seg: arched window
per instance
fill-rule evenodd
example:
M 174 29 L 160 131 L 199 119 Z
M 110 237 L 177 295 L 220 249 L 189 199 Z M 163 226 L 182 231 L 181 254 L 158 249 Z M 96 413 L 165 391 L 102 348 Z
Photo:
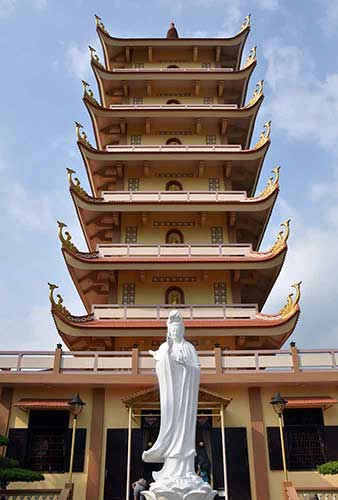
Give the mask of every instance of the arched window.
M 167 69 L 175 69 L 179 68 L 179 66 L 172 64 L 174 65 L 169 65 L 168 64 Z
M 166 145 L 181 145 L 182 143 L 178 138 L 172 137 L 174 138 L 170 138 L 166 141 Z
M 165 103 L 168 105 L 179 105 L 181 104 L 179 100 L 175 99 L 170 99 Z
M 184 242 L 184 238 L 182 232 L 176 229 L 175 229 L 167 232 L 166 237 L 166 244 L 183 244 Z
M 166 191 L 181 191 L 183 190 L 183 186 L 182 185 L 179 181 L 174 180 L 170 180 L 172 181 L 167 182 L 166 187 Z
M 165 302 L 166 304 L 175 305 L 180 305 L 185 303 L 184 297 L 184 293 L 182 289 L 178 287 L 171 287 L 166 290 L 165 295 Z

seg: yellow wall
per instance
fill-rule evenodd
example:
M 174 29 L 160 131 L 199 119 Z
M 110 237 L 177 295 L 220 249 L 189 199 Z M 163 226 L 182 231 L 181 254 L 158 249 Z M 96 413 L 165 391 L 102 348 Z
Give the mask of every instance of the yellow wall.
M 182 145 L 207 145 L 206 140 L 207 135 L 216 135 L 216 144 L 220 144 L 220 135 L 214 129 L 205 133 L 205 135 L 190 134 L 186 135 L 175 134 L 165 135 L 157 135 L 147 134 L 141 135 L 141 144 L 146 146 L 161 145 L 165 145 L 168 139 L 175 138 L 179 139 Z M 135 134 L 131 134 L 127 136 L 127 144 L 131 145 L 131 135 Z M 136 128 L 135 135 L 140 135 L 140 133 Z
M 193 93 L 182 91 L 181 93 L 179 89 L 176 92 L 172 90 L 164 91 L 151 97 L 145 96 L 132 91 L 129 99 L 129 103 L 132 104 L 134 103 L 133 98 L 136 97 L 143 97 L 143 104 L 145 105 L 166 104 L 169 99 L 174 99 L 178 100 L 182 104 L 191 104 L 195 105 L 204 104 L 204 94 L 197 97 L 192 94 Z M 214 105 L 222 102 L 217 96 L 213 96 L 214 100 Z M 213 94 L 206 94 L 205 97 L 211 97 Z

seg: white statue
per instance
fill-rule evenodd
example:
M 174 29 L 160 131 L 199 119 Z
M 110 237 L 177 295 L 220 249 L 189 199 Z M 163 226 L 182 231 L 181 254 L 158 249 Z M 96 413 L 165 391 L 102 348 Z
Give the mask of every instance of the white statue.
M 159 382 L 161 413 L 161 423 L 159 435 L 152 448 L 143 452 L 142 458 L 144 462 L 159 463 L 165 462 L 162 468 L 159 472 L 153 472 L 154 483 L 151 483 L 150 490 L 142 493 L 148 500 L 163 499 L 176 500 L 186 498 L 193 500 L 198 499 L 212 499 L 216 493 L 210 486 L 195 473 L 194 462 L 196 453 L 195 446 L 196 425 L 200 372 L 199 360 L 194 346 L 184 339 L 184 325 L 179 311 L 174 310 L 169 313 L 167 324 L 167 341 L 162 343 L 157 351 L 149 351 L 156 361 L 156 371 Z

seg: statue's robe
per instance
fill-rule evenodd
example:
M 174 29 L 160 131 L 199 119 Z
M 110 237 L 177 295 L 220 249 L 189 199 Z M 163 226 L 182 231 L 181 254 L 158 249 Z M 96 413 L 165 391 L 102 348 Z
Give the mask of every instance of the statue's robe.
M 164 462 L 163 468 L 158 472 L 154 472 L 153 476 L 156 481 L 173 476 L 178 476 L 182 477 L 194 474 L 195 442 L 197 411 L 200 373 L 200 366 L 197 354 L 193 345 L 184 340 L 179 343 L 174 341 L 171 346 L 165 341 L 154 355 L 156 362 L 156 371 L 159 382 L 161 411 L 161 423 L 159 435 L 152 448 L 144 452 L 142 457 L 145 462 Z

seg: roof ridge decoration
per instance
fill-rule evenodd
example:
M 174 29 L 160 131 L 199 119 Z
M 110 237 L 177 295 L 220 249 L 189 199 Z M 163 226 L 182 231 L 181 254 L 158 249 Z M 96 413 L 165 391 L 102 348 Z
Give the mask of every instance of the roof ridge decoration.
M 54 290 L 58 288 L 59 288 L 59 286 L 55 284 L 48 282 L 49 290 L 49 296 L 52 307 L 56 309 L 63 315 L 68 317 L 72 317 L 72 315 L 71 314 L 63 304 L 63 299 L 60 293 L 56 295 L 57 299 L 57 302 L 55 299 L 54 294 Z
M 270 177 L 264 190 L 257 196 L 253 198 L 256 200 L 260 198 L 264 198 L 268 196 L 277 189 L 279 185 L 280 175 L 280 166 L 276 166 L 271 172 L 274 175 Z
M 249 108 L 253 106 L 263 95 L 263 88 L 264 80 L 260 80 L 256 85 L 255 89 L 251 98 L 247 104 L 244 108 Z
M 245 69 L 256 61 L 257 50 L 257 46 L 254 46 L 250 51 L 248 56 L 242 68 L 243 71 Z
M 264 124 L 264 128 L 259 137 L 259 139 L 257 143 L 255 144 L 254 149 L 257 149 L 263 146 L 268 142 L 270 141 L 271 125 L 271 120 Z
M 301 289 L 300 287 L 302 283 L 301 281 L 292 285 L 291 285 L 295 290 L 295 292 L 290 293 L 287 298 L 286 304 L 283 307 L 279 312 L 278 315 L 284 318 L 285 318 L 292 315 L 297 310 L 301 295 Z
M 245 17 L 240 29 L 240 33 L 244 31 L 246 29 L 250 27 L 251 23 L 251 14 L 249 14 Z
M 97 29 L 99 29 L 107 35 L 110 36 L 110 35 L 102 21 L 101 17 L 95 14 L 95 20 Z
M 78 249 L 77 248 L 72 242 L 72 237 L 69 231 L 62 232 L 64 228 L 68 227 L 66 224 L 60 221 L 57 221 L 58 227 L 59 228 L 58 235 L 60 240 L 62 244 L 62 248 L 66 248 L 67 249 L 72 253 L 78 253 Z
M 95 150 L 95 149 L 90 143 L 88 139 L 87 134 L 83 131 L 80 130 L 84 128 L 83 125 L 75 121 L 76 133 L 78 142 L 79 142 L 93 150 Z
M 282 223 L 281 224 L 282 229 L 278 232 L 277 237 L 275 242 L 267 253 L 275 253 L 273 254 L 279 253 L 280 250 L 283 249 L 287 242 L 290 235 L 290 218 Z
M 91 62 L 99 66 L 100 68 L 105 69 L 103 64 L 102 64 L 95 48 L 89 45 L 88 47 L 90 52 L 91 60 Z
M 82 80 L 83 88 L 83 98 L 87 98 L 94 104 L 98 106 L 100 106 L 99 102 L 95 99 L 93 91 L 90 88 L 90 83 L 89 85 L 86 81 Z
M 77 172 L 69 168 L 67 168 L 68 180 L 71 188 L 73 188 L 75 192 L 84 197 L 88 200 L 93 200 L 93 196 L 92 198 L 81 185 L 80 180 L 76 176 L 73 180 L 73 175 Z

